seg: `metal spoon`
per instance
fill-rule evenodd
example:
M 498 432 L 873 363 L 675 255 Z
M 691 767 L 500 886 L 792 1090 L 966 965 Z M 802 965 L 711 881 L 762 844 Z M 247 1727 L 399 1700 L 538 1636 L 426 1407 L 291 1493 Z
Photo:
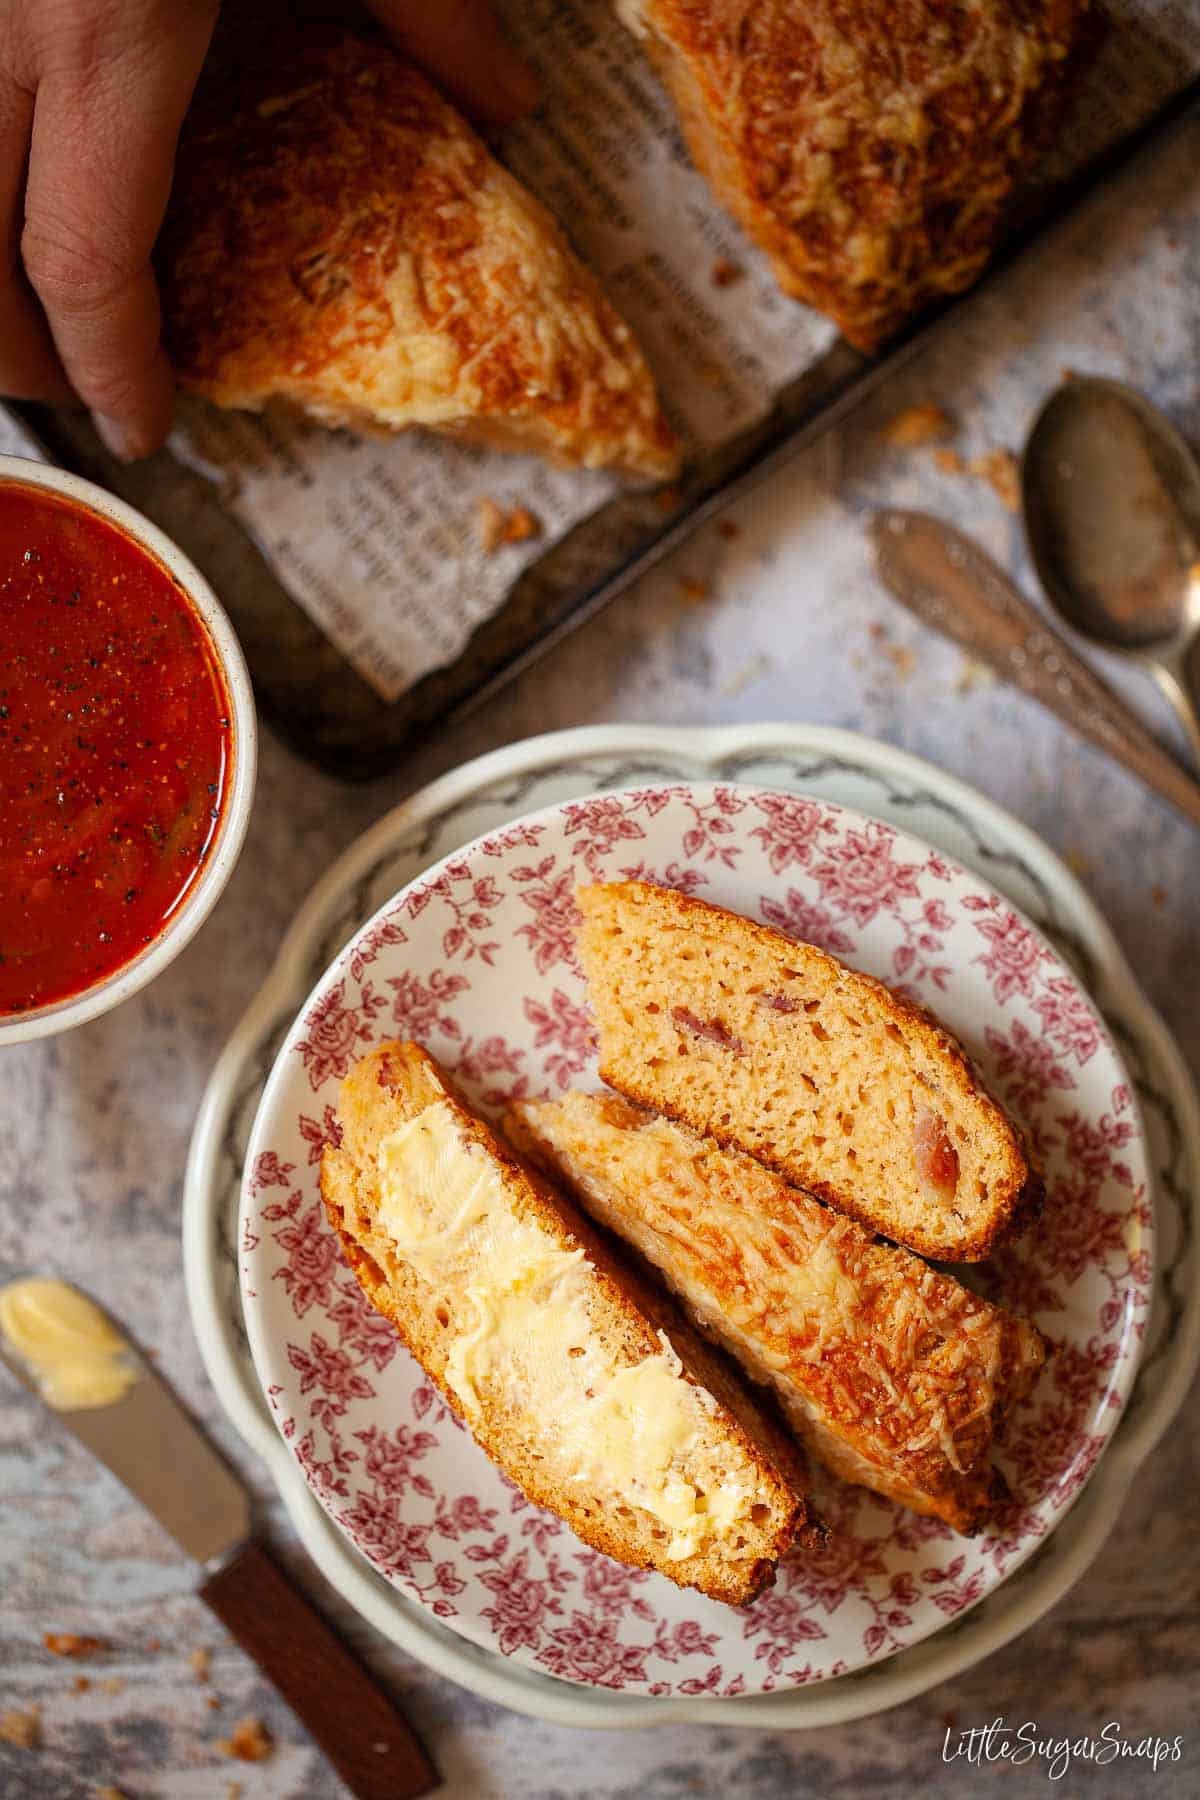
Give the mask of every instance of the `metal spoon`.
M 1031 431 L 1024 454 L 1021 481 L 1025 525 L 1035 566 L 1051 605 L 1080 634 L 1150 671 L 1182 722 L 1195 758 L 1200 762 L 1200 464 L 1174 426 L 1135 390 L 1107 378 L 1079 377 L 1064 384 L 1046 401 Z

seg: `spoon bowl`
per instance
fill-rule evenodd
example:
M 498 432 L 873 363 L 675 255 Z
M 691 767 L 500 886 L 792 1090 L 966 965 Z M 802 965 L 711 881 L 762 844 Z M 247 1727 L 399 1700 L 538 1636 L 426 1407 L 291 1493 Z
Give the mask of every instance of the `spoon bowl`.
M 1050 603 L 1069 625 L 1098 645 L 1138 661 L 1154 676 L 1181 719 L 1195 755 L 1200 759 L 1200 658 L 1195 640 L 1200 632 L 1200 463 L 1175 427 L 1137 391 L 1104 377 L 1080 377 L 1063 384 L 1046 402 L 1034 423 L 1023 457 L 1021 479 L 1024 520 L 1034 564 Z

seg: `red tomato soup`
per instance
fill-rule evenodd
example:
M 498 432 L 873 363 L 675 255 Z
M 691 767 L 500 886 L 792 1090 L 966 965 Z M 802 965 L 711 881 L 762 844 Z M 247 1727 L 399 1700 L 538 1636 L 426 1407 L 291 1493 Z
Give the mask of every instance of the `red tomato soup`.
M 217 832 L 231 766 L 230 706 L 205 626 L 175 581 L 149 552 L 95 512 L 36 487 L 0 482 L 0 1015 L 18 1013 L 74 996 L 115 972 L 155 939 L 194 883 Z

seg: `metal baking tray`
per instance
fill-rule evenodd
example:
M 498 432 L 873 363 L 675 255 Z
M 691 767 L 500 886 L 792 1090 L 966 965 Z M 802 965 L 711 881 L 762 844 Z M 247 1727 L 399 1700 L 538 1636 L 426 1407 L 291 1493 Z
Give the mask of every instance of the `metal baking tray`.
M 125 467 L 108 454 L 84 417 L 22 403 L 9 408 L 53 460 L 101 484 L 137 506 L 170 534 L 200 567 L 222 599 L 242 640 L 263 715 L 300 755 L 342 778 L 368 778 L 392 766 L 435 727 L 475 706 L 569 631 L 592 616 L 718 511 L 840 419 L 893 372 L 918 354 L 947 320 L 957 316 L 1085 198 L 1129 171 L 1132 164 L 1200 112 L 1200 80 L 1197 76 L 1064 183 L 1032 197 L 983 276 L 968 293 L 939 306 L 912 323 L 879 355 L 868 359 L 840 341 L 786 388 L 767 417 L 753 429 L 691 465 L 670 496 L 626 493 L 606 503 L 526 569 L 496 613 L 480 625 L 455 663 L 427 674 L 395 702 L 385 703 L 351 667 L 289 594 L 243 527 L 221 507 L 215 488 L 164 451 L 141 463 Z

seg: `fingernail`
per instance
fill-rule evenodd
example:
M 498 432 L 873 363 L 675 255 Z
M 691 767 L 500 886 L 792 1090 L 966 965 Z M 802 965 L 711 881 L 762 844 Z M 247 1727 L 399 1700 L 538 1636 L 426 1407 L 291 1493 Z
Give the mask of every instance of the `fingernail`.
M 141 452 L 135 439 L 123 421 L 94 410 L 92 419 L 95 429 L 108 450 L 122 462 L 133 461 Z

